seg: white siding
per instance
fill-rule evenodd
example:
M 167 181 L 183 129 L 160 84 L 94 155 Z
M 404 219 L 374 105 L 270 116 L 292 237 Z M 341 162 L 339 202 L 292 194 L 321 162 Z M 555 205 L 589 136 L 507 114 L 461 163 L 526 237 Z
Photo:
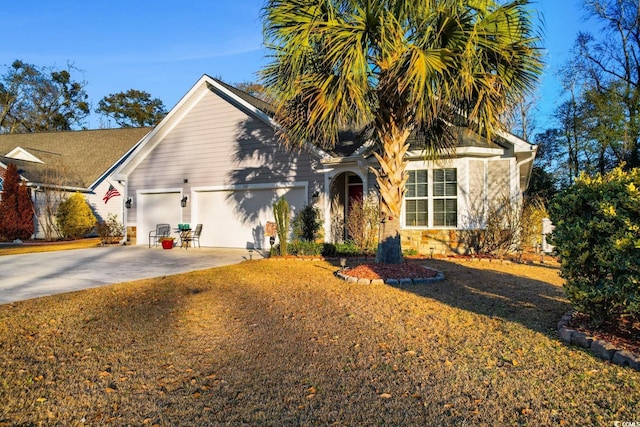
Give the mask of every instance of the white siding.
M 147 227 L 140 223 L 138 195 L 166 188 L 178 189 L 183 194 L 189 196 L 187 206 L 182 210 L 181 223 L 205 223 L 202 218 L 203 212 L 196 212 L 195 189 L 219 187 L 234 188 L 243 186 L 247 188 L 268 184 L 279 188 L 298 183 L 305 188 L 304 200 L 311 200 L 309 192 L 323 187 L 323 175 L 314 171 L 317 160 L 305 151 L 300 150 L 290 151 L 284 149 L 277 141 L 271 128 L 265 122 L 242 110 L 209 89 L 203 88 L 204 94 L 196 94 L 197 103 L 187 103 L 170 118 L 175 121 L 165 123 L 162 131 L 155 135 L 146 145 L 154 147 L 143 158 L 133 159 L 137 167 L 128 175 L 127 196 L 135 199 L 132 208 L 127 210 L 127 225 L 138 227 L 138 245 L 145 241 L 141 234 Z M 231 208 L 240 223 L 255 214 L 239 203 Z M 264 201 L 265 206 L 251 206 L 262 212 L 271 210 L 271 202 Z M 205 226 L 202 234 L 211 233 L 212 227 Z M 205 236 L 201 242 L 214 242 Z M 233 197 L 228 202 L 235 202 Z

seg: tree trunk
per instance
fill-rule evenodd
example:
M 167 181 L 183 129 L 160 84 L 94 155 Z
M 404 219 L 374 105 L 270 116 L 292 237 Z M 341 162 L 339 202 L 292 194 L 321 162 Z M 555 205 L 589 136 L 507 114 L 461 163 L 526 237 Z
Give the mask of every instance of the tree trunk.
M 400 218 L 403 198 L 407 176 L 405 172 L 407 161 L 405 157 L 409 147 L 407 141 L 410 131 L 398 128 L 394 123 L 390 123 L 383 135 L 380 131 L 380 138 L 382 142 L 382 151 L 380 155 L 374 153 L 380 165 L 379 170 L 374 170 L 381 197 L 380 209 L 381 213 L 380 236 L 376 258 L 376 262 L 388 264 L 394 264 L 402 262 L 402 256 L 400 236 Z
M 399 217 L 393 217 L 392 221 L 387 219 L 380 224 L 380 240 L 378 244 L 378 249 L 376 255 L 376 262 L 387 264 L 396 264 L 401 263 L 403 259 L 402 257 L 400 233 L 400 221 Z

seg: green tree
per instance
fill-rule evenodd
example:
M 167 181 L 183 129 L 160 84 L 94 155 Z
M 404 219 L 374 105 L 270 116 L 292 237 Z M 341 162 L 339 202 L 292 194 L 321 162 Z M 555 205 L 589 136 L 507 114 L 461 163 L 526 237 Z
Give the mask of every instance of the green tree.
M 87 83 L 74 81 L 71 75 L 71 71 L 78 71 L 70 64 L 67 69 L 57 70 L 52 67 L 40 67 L 17 60 L 8 67 L 6 72 L 0 78 L 0 133 L 24 133 L 42 131 L 51 131 L 68 130 L 80 126 L 90 111 L 87 94 L 84 89 Z
M 34 211 L 29 191 L 25 183 L 20 182 L 20 177 L 16 165 L 12 163 L 9 163 L 4 173 L 0 203 L 0 235 L 11 241 L 16 240 L 27 240 L 34 234 Z
M 96 219 L 85 199 L 81 193 L 77 192 L 61 203 L 58 209 L 56 217 L 60 231 L 64 237 L 74 239 L 79 239 L 83 237 L 93 229 L 96 223 Z
M 233 86 L 242 91 L 248 94 L 265 102 L 270 102 L 267 96 L 267 94 L 263 85 L 257 82 L 246 81 L 244 82 L 235 83 Z
M 623 129 L 618 130 L 622 133 L 617 137 L 622 146 L 621 156 L 626 168 L 640 167 L 640 6 L 638 0 L 585 0 L 583 6 L 587 16 L 600 26 L 596 35 L 589 33 L 580 33 L 576 41 L 575 57 L 571 61 L 571 72 L 585 88 L 583 92 L 592 91 L 607 99 L 604 109 L 598 109 L 603 120 L 618 108 L 624 109 L 623 115 L 618 118 L 624 121 Z M 607 137 L 601 140 L 606 146 L 610 146 L 611 140 Z M 605 106 L 611 101 L 614 109 L 608 110 Z
M 100 100 L 96 112 L 113 118 L 120 127 L 133 127 L 154 126 L 160 122 L 166 115 L 166 110 L 161 100 L 157 98 L 152 99 L 150 94 L 144 91 L 131 89 L 126 92 L 121 92 L 109 95 Z
M 304 241 L 311 242 L 315 241 L 322 226 L 322 222 L 319 209 L 315 206 L 311 204 L 307 204 L 293 219 L 292 223 L 295 236 Z
M 413 130 L 424 136 L 424 148 L 427 155 L 434 156 L 455 142 L 448 123 L 461 120 L 491 139 L 499 127 L 498 118 L 511 104 L 521 100 L 532 91 L 542 69 L 537 37 L 528 8 L 529 0 L 496 1 L 440 0 L 386 0 L 373 2 L 366 0 L 268 0 L 263 11 L 266 44 L 273 60 L 262 71 L 263 82 L 271 98 L 275 100 L 280 136 L 285 143 L 295 145 L 308 141 L 333 146 L 337 141 L 338 131 L 346 126 L 372 128 L 379 149 L 375 154 L 380 168 L 374 171 L 382 200 L 381 211 L 385 218 L 377 253 L 378 262 L 397 263 L 402 261 L 400 242 L 400 212 L 407 179 L 405 155 L 409 147 L 408 138 Z

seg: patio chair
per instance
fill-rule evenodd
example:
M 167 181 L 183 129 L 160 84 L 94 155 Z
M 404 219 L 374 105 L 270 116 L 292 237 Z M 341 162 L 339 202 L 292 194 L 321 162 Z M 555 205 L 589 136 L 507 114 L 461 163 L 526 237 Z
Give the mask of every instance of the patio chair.
M 183 247 L 187 248 L 193 244 L 193 242 L 197 242 L 200 249 L 200 237 L 202 230 L 202 224 L 197 224 L 195 230 L 192 232 L 190 232 L 182 238 L 182 247 Z
M 171 230 L 170 224 L 157 224 L 155 230 L 149 231 L 149 249 L 153 241 L 154 246 L 157 246 L 161 238 L 165 237 L 169 237 Z

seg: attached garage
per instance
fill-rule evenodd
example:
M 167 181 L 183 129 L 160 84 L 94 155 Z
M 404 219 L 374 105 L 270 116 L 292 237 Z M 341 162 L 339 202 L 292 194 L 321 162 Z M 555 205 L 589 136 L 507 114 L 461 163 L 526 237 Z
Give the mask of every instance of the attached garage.
M 180 203 L 182 195 L 181 190 L 159 190 L 155 192 L 139 192 L 137 195 L 137 222 L 139 225 L 137 236 L 137 244 L 148 244 L 149 232 L 155 230 L 156 224 L 167 223 L 176 229 L 178 224 L 182 222 L 182 209 Z
M 201 239 L 202 246 L 240 248 L 254 247 L 259 250 L 269 248 L 268 238 L 265 234 L 266 223 L 274 220 L 273 205 L 279 198 L 284 197 L 291 207 L 291 214 L 294 215 L 302 209 L 307 202 L 307 183 L 294 183 L 286 186 L 269 184 L 226 188 L 192 188 L 192 224 L 203 223 Z

